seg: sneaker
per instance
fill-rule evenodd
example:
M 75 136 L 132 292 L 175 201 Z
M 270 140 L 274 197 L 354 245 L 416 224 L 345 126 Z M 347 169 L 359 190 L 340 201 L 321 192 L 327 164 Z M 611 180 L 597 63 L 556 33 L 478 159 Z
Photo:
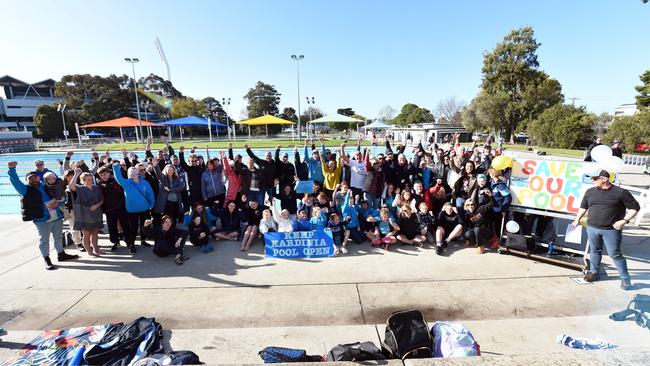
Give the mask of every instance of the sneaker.
M 60 262 L 70 260 L 78 259 L 80 257 L 77 255 L 70 255 L 63 251 L 64 252 L 58 253 L 57 260 Z
M 343 254 L 347 254 L 348 252 L 347 248 L 344 246 L 341 248 L 341 253 Z
M 115 252 L 119 247 L 119 243 L 115 243 L 115 245 L 114 243 L 110 249 L 110 251 Z
M 442 255 L 443 251 L 443 247 L 441 245 L 437 245 L 436 248 L 436 254 L 438 255 Z
M 628 278 L 624 278 L 626 279 L 621 279 L 621 283 L 620 288 L 625 291 L 628 291 L 633 289 L 633 287 L 630 279 Z
M 206 253 L 213 251 L 214 249 L 213 245 L 210 243 L 209 242 L 206 246 Z
M 594 282 L 598 280 L 599 280 L 599 276 L 597 273 L 593 272 L 587 272 L 583 278 L 586 282 Z
M 58 268 L 51 262 L 51 261 L 49 257 L 44 257 L 45 265 L 46 270 L 54 270 Z
M 132 254 L 136 254 L 136 249 L 134 245 L 133 245 L 129 247 L 129 253 Z
M 142 246 L 146 247 L 150 247 L 153 246 L 145 241 L 142 241 L 141 244 Z
M 334 253 L 334 255 L 338 255 L 339 254 L 339 250 L 338 246 L 335 246 Z
M 77 249 L 81 252 L 86 252 L 86 251 L 82 244 L 77 244 Z

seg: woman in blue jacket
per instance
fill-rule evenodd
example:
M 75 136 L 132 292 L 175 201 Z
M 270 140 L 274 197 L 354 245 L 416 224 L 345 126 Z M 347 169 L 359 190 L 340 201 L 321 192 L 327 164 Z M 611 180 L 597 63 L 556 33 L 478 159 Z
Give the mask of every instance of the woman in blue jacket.
M 149 183 L 140 177 L 138 170 L 134 167 L 129 168 L 127 174 L 129 178 L 124 178 L 121 172 L 119 163 L 115 163 L 113 166 L 114 177 L 124 190 L 126 210 L 127 210 L 128 228 L 126 231 L 126 241 L 130 254 L 135 254 L 136 250 L 134 245 L 136 236 L 140 232 L 141 245 L 146 246 L 151 246 L 145 242 L 146 237 L 142 229 L 146 220 L 150 218 L 150 210 L 154 207 L 155 201 L 154 193 Z
M 504 177 L 502 172 L 494 168 L 489 168 L 488 172 L 492 181 L 491 191 L 495 202 L 493 208 L 493 212 L 495 212 L 494 226 L 498 237 L 501 233 L 501 229 L 505 216 L 509 214 L 508 211 L 512 201 L 512 196 L 507 181 Z

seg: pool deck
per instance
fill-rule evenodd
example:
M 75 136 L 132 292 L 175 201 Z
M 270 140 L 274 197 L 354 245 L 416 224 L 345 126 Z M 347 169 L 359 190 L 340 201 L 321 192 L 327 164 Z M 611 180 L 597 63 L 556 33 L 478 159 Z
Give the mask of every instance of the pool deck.
M 33 224 L 22 222 L 18 215 L 0 215 L 1 240 L 0 253 L 0 327 L 9 330 L 0 343 L 0 360 L 5 359 L 43 330 L 132 320 L 140 316 L 152 316 L 164 326 L 166 347 L 194 350 L 208 364 L 240 364 L 261 363 L 256 352 L 269 345 L 303 348 L 312 354 L 323 354 L 338 343 L 369 340 L 378 344 L 383 337 L 383 323 L 393 310 L 419 308 L 429 321 L 450 320 L 462 322 L 475 334 L 485 357 L 473 360 L 408 361 L 407 364 L 472 364 L 479 361 L 494 365 L 609 364 L 643 365 L 650 356 L 650 332 L 631 321 L 615 322 L 608 319 L 610 313 L 624 309 L 635 294 L 650 294 L 650 228 L 629 227 L 625 230 L 623 245 L 635 288 L 627 293 L 618 288 L 619 280 L 608 256 L 604 257 L 608 277 L 596 283 L 579 285 L 570 279 L 581 275 L 577 271 L 492 252 L 480 256 L 471 248 L 453 244 L 447 256 L 437 256 L 432 249 L 396 246 L 388 252 L 352 243 L 349 255 L 333 258 L 288 260 L 265 258 L 259 241 L 248 254 L 240 252 L 238 242 L 218 242 L 214 252 L 202 255 L 195 246 L 187 249 L 190 259 L 182 266 L 175 265 L 170 258 L 158 258 L 147 248 L 138 247 L 138 253 L 132 257 L 124 247 L 101 258 L 91 258 L 71 248 L 69 252 L 82 255 L 79 260 L 61 263 L 56 271 L 45 271 L 37 247 L 37 237 Z M 563 334 L 604 340 L 620 345 L 617 351 L 590 352 L 570 349 L 555 343 L 556 337 Z M 626 184 L 644 185 L 648 177 L 631 172 Z M 102 234 L 99 244 L 107 248 L 109 240 Z

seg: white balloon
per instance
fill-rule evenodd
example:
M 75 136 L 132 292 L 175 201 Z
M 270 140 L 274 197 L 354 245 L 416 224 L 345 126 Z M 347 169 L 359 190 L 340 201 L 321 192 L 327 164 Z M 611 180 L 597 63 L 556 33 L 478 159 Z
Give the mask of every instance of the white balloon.
M 603 169 L 611 173 L 619 173 L 623 167 L 624 163 L 624 161 L 619 157 L 614 156 L 610 156 L 599 162 Z
M 514 234 L 518 233 L 520 229 L 519 224 L 515 221 L 511 220 L 506 223 L 506 230 L 510 233 Z
M 610 147 L 606 145 L 602 144 L 604 145 L 599 145 L 595 147 L 591 150 L 591 154 L 590 154 L 593 161 L 599 162 L 604 161 L 607 157 L 611 157 L 612 155 L 612 151 Z

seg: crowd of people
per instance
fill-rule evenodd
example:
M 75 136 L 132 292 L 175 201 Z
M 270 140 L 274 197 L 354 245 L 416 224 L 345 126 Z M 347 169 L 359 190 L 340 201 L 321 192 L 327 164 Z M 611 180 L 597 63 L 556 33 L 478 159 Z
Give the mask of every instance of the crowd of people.
M 443 146 L 432 142 L 406 146 L 385 141 L 385 152 L 374 155 L 358 141 L 351 152 L 345 144 L 331 151 L 321 138 L 317 147 L 312 140 L 305 140 L 302 148 L 295 146 L 292 158 L 279 147 L 261 157 L 245 146 L 247 157 L 234 154 L 231 146 L 213 157 L 208 150 L 178 148 L 178 155 L 170 144 L 155 153 L 151 151 L 151 139 L 145 146 L 145 157 L 123 150 L 122 159 L 113 160 L 107 151 L 103 156 L 93 150 L 90 165 L 82 160 L 73 161 L 74 153 L 69 151 L 56 169 L 47 169 L 40 160 L 35 162 L 35 170 L 27 174 L 27 185 L 16 174 L 16 162 L 9 162 L 9 174 L 12 184 L 21 195 L 23 221 L 34 221 L 40 237 L 40 249 L 48 269 L 55 268 L 49 257 L 49 242 L 51 236 L 61 261 L 78 257 L 64 252 L 63 243 L 76 244 L 80 250 L 97 257 L 103 254 L 98 244 L 98 233 L 103 229 L 105 220 L 112 251 L 117 251 L 123 241 L 131 254 L 136 253 L 136 238 L 143 247 L 153 246 L 153 252 L 159 256 L 173 255 L 176 263 L 181 265 L 186 258 L 184 248 L 187 241 L 205 253 L 212 251 L 216 240 L 240 241 L 242 251 L 248 251 L 265 233 L 316 230 L 331 230 L 336 254 L 346 254 L 348 243 L 369 243 L 387 250 L 396 243 L 421 246 L 428 243 L 441 255 L 451 241 L 459 240 L 476 247 L 481 254 L 491 246 L 497 246 L 503 217 L 511 201 L 510 194 L 504 172 L 491 168 L 491 161 L 500 150 L 487 145 L 479 148 L 476 142 L 467 149 L 454 141 Z M 69 221 L 70 231 L 63 235 L 63 220 Z

